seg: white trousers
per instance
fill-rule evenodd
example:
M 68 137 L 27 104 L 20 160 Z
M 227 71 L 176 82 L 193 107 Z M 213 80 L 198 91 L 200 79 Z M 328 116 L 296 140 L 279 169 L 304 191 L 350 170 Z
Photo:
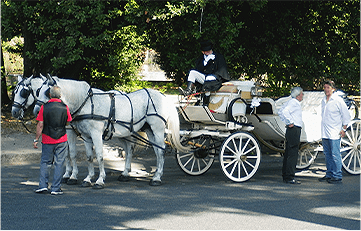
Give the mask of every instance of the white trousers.
M 206 75 L 199 72 L 195 70 L 191 70 L 188 77 L 188 81 L 192 82 L 193 83 L 197 82 L 203 85 L 205 81 L 215 81 L 216 79 L 217 78 L 213 75 Z M 210 95 L 210 92 L 206 92 L 205 95 L 208 96 Z

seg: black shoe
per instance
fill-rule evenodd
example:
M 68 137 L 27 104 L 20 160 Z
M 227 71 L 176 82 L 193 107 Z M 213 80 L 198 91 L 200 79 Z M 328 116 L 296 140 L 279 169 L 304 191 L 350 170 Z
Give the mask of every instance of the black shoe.
M 203 106 L 207 106 L 208 107 L 210 100 L 210 96 L 204 96 L 203 99 Z
M 324 177 L 317 179 L 321 182 L 324 182 L 329 180 L 330 179 L 332 178 L 325 176 Z
M 291 184 L 301 184 L 301 182 L 294 179 L 290 180 L 283 180 L 284 183 Z
M 327 182 L 331 184 L 341 184 L 342 183 L 342 179 L 330 178 L 326 180 L 328 181 Z

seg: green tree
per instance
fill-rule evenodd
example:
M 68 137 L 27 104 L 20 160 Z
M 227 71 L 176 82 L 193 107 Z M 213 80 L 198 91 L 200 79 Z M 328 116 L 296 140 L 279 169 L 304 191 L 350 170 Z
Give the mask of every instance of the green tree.
M 32 74 L 49 73 L 65 78 L 86 80 L 93 86 L 107 90 L 112 89 L 117 85 L 121 85 L 131 80 L 135 79 L 137 71 L 143 60 L 140 55 L 143 48 L 142 44 L 143 36 L 135 32 L 135 26 L 127 22 L 125 8 L 133 1 L 75 1 L 2 1 L 2 39 L 6 40 L 21 34 L 24 38 L 24 75 L 28 76 Z
M 1 48 L 1 90 L 1 105 L 3 106 L 9 104 L 11 102 L 8 94 L 7 91 L 6 76 L 4 62 L 3 54 L 3 50 Z
M 247 78 L 255 78 L 268 87 L 267 94 L 276 95 L 288 94 L 289 89 L 296 84 L 307 90 L 320 89 L 320 84 L 324 78 L 332 78 L 344 90 L 359 90 L 359 56 L 360 51 L 359 34 L 359 1 L 225 1 L 221 0 L 165 1 L 135 0 L 119 1 L 73 1 L 18 1 L 2 0 L 2 39 L 7 40 L 16 35 L 24 35 L 24 74 L 27 76 L 34 72 L 51 73 L 63 77 L 86 80 L 93 86 L 108 89 L 121 85 L 134 79 L 137 71 L 143 60 L 142 49 L 146 47 L 156 50 L 159 54 L 158 61 L 164 71 L 179 84 L 184 83 L 189 70 L 193 67 L 195 58 L 199 55 L 199 42 L 203 39 L 211 39 L 215 45 L 215 50 L 221 52 L 226 58 L 232 79 L 237 79 L 245 74 Z
M 215 44 L 215 49 L 224 54 L 226 58 L 231 76 L 237 80 L 244 72 L 248 78 L 256 78 L 269 88 L 267 93 L 271 95 L 278 95 L 288 94 L 291 87 L 298 84 L 307 90 L 320 89 L 320 84 L 324 78 L 332 78 L 344 90 L 359 90 L 359 1 L 354 0 L 348 1 L 217 1 L 198 0 L 200 1 L 176 1 L 162 2 L 144 1 L 137 8 L 138 12 L 147 12 L 146 16 L 138 13 L 138 26 L 142 25 L 147 34 L 150 46 L 160 53 L 159 62 L 169 77 L 173 78 L 180 84 L 185 81 L 189 69 L 193 68 L 194 59 L 199 55 L 199 41 L 205 38 L 211 39 Z

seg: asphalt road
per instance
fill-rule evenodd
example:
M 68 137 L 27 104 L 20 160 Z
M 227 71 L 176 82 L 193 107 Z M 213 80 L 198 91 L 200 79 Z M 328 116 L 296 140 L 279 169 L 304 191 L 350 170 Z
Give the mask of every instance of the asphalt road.
M 336 186 L 316 180 L 325 174 L 324 156 L 321 152 L 313 165 L 308 169 L 297 173 L 297 179 L 301 180 L 302 185 L 289 185 L 282 182 L 281 171 L 282 159 L 279 155 L 263 153 L 260 167 L 255 176 L 249 181 L 242 183 L 234 183 L 225 178 L 217 160 L 208 172 L 201 176 L 188 176 L 177 166 L 174 155 L 167 153 L 162 186 L 152 187 L 148 184 L 155 167 L 155 155 L 137 156 L 133 162 L 132 169 L 133 177 L 129 183 L 116 181 L 124 165 L 123 159 L 106 160 L 107 179 L 105 188 L 100 190 L 67 185 L 63 185 L 64 195 L 36 194 L 32 191 L 38 186 L 39 166 L 37 160 L 29 163 L 2 165 L 1 178 L 1 229 L 19 230 L 44 229 L 78 230 L 107 229 L 206 230 L 299 230 L 328 230 L 337 229 L 360 230 L 360 176 L 354 176 L 344 173 L 343 184 Z M 83 161 L 79 171 L 80 179 L 86 177 L 87 168 Z

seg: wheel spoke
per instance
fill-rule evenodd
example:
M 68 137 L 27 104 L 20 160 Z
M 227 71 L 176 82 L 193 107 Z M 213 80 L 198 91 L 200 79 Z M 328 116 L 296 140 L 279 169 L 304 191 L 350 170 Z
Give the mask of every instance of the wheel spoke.
M 258 157 L 256 156 L 247 156 L 247 159 L 258 159 Z
M 238 152 L 236 142 L 235 144 L 235 139 L 232 139 L 232 142 L 235 150 L 235 154 Z M 240 145 L 241 145 L 241 144 L 240 143 Z M 227 147 L 228 147 L 228 146 L 227 145 Z M 233 151 L 233 150 L 232 149 L 232 151 Z
M 242 146 L 242 136 L 238 139 L 239 141 L 239 147 L 237 151 L 237 152 L 241 150 L 242 150 L 243 153 Z M 245 145 L 244 145 L 243 149 L 247 146 Z
M 191 167 L 191 168 L 192 173 L 194 169 L 194 165 L 196 160 L 195 158 L 191 158 L 193 159 Z
M 234 160 L 233 160 L 226 165 L 225 164 L 225 169 L 226 169 L 232 164 L 237 161 L 236 160 L 235 158 Z
M 351 152 L 348 152 L 342 159 L 343 162 L 350 156 Z
M 247 155 L 247 154 L 252 151 L 257 147 L 255 146 L 254 146 L 248 150 L 246 151 L 248 152 L 243 153 L 242 151 L 243 155 Z
M 345 147 L 341 149 L 341 152 L 343 152 L 353 149 L 351 146 L 347 146 L 349 147 Z
M 232 149 L 227 145 L 226 148 L 230 151 L 235 155 L 237 155 L 237 151 L 235 151 Z
M 189 160 L 184 164 L 185 168 L 191 160 L 195 158 L 194 157 L 192 154 L 191 158 L 187 159 Z
M 244 153 L 244 151 L 248 145 L 250 141 L 250 139 L 248 139 L 243 148 L 241 153 Z M 241 141 L 240 142 L 241 144 Z
M 243 162 L 241 164 L 243 168 L 243 169 L 247 176 L 249 175 L 249 174 Z M 241 177 L 239 174 L 239 179 Z
M 249 162 L 247 161 L 243 161 L 246 163 L 250 166 L 252 167 L 253 170 L 254 168 L 256 167 Z
M 193 153 L 188 153 L 190 154 L 186 154 L 179 157 L 182 159 L 186 157 L 193 156 Z
M 348 155 L 349 156 L 351 157 L 347 159 L 349 160 L 348 161 L 347 168 L 349 168 L 351 163 L 352 163 L 353 158 L 354 154 L 353 156 L 353 150 L 349 152 Z
M 341 143 L 346 144 L 344 145 L 352 146 L 352 143 L 348 141 L 347 140 L 342 138 L 341 141 Z M 350 138 L 349 136 L 348 134 L 348 138 Z M 351 139 L 347 139 L 349 140 Z
M 237 162 L 233 164 L 233 167 L 231 171 L 230 175 L 233 175 L 235 169 L 238 163 L 239 162 Z

